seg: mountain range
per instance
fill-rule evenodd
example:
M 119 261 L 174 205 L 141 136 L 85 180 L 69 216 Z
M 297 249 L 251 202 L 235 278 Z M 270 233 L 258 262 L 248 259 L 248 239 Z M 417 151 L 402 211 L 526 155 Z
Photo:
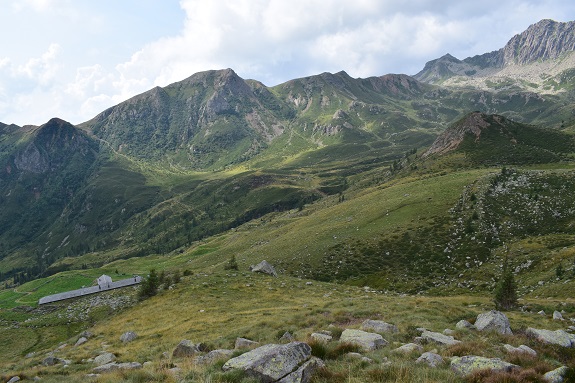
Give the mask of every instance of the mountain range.
M 292 250 L 284 252 L 262 245 L 262 252 L 277 261 L 287 273 L 359 283 L 365 281 L 396 289 L 416 289 L 384 279 L 398 270 L 417 276 L 418 267 L 406 268 L 405 264 L 437 263 L 437 274 L 446 267 L 443 250 L 451 243 L 447 211 L 455 203 L 452 198 L 428 198 L 438 211 L 428 216 L 418 213 L 421 224 L 414 224 L 410 214 L 398 221 L 395 235 L 388 236 L 383 227 L 374 227 L 375 237 L 353 237 L 351 226 L 343 231 L 339 241 L 327 241 L 329 230 L 317 228 L 320 238 L 312 242 L 306 217 L 338 216 L 332 201 L 350 202 L 409 179 L 440 179 L 448 172 L 480 170 L 457 188 L 492 182 L 482 169 L 505 166 L 570 166 L 574 151 L 575 22 L 540 21 L 514 37 L 500 50 L 460 60 L 448 54 L 430 62 L 417 75 L 391 74 L 366 78 L 353 78 L 343 71 L 295 79 L 273 87 L 241 78 L 231 69 L 205 71 L 168 86 L 155 88 L 119 104 L 76 126 L 55 118 L 40 126 L 0 125 L 0 273 L 7 285 L 70 270 L 101 267 L 113 260 L 191 252 L 204 240 L 267 220 L 280 212 L 302 217 L 302 228 L 281 234 Z M 466 211 L 456 218 L 469 223 L 463 230 L 481 231 L 478 219 L 500 226 L 506 220 L 492 215 L 497 209 L 493 207 L 470 221 Z M 477 262 L 485 262 L 502 244 L 491 235 Z M 571 211 L 562 223 L 553 225 L 558 233 L 570 234 Z M 323 269 L 335 262 L 349 267 L 336 276 Z M 541 196 L 540 179 L 528 173 L 534 189 L 526 192 Z M 470 243 L 459 243 L 462 260 L 468 255 Z M 312 250 L 314 254 L 303 264 L 298 255 Z M 525 238 L 542 233 L 519 231 L 516 238 Z M 426 244 L 412 245 L 432 234 L 436 236 Z M 307 237 L 294 245 L 288 236 Z M 345 256 L 343 250 L 359 255 L 354 261 Z M 254 256 L 250 250 L 238 248 L 237 253 Z M 372 230 L 366 221 L 356 231 Z M 417 289 L 432 288 L 423 281 Z

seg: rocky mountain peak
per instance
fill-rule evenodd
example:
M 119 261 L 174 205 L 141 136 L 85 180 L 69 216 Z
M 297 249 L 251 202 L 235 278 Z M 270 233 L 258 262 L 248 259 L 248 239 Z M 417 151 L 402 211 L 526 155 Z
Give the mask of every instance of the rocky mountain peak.
M 14 159 L 14 164 L 17 169 L 22 171 L 34 173 L 43 173 L 61 167 L 72 156 L 77 153 L 82 156 L 92 155 L 92 152 L 95 148 L 92 141 L 81 131 L 73 125 L 68 122 L 58 118 L 53 118 L 46 123 L 40 126 L 33 134 L 33 139 L 22 149 L 17 154 Z
M 430 148 L 424 153 L 424 158 L 425 157 L 435 154 L 444 154 L 453 150 L 457 149 L 459 145 L 467 135 L 475 136 L 475 139 L 478 140 L 483 130 L 489 127 L 491 124 L 489 120 L 491 118 L 500 121 L 504 120 L 504 117 L 495 115 L 492 117 L 480 112 L 476 111 L 471 113 L 449 127 L 440 135 L 437 138 Z
M 548 19 L 544 19 L 532 25 L 525 31 L 513 37 L 502 50 L 504 65 L 521 65 L 530 63 L 538 60 L 555 59 L 565 52 L 571 51 L 575 51 L 575 22 L 559 22 Z

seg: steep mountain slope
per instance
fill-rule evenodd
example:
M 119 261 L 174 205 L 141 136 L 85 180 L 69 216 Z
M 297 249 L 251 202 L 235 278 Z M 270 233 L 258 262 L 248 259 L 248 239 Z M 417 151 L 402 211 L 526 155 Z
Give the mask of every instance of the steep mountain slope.
M 39 127 L 29 127 L 21 129 L 13 126 L 9 128 L 16 136 L 2 136 L 2 142 L 15 145 L 9 153 L 3 147 L 2 166 L 0 170 L 0 225 L 0 254 L 3 258 L 17 249 L 32 242 L 59 217 L 68 202 L 72 200 L 92 171 L 98 155 L 98 144 L 86 134 L 72 125 L 62 120 L 54 119 Z M 34 255 L 38 257 L 42 256 L 41 252 Z M 42 259 L 36 263 L 45 263 Z M 31 263 L 34 267 L 39 265 Z

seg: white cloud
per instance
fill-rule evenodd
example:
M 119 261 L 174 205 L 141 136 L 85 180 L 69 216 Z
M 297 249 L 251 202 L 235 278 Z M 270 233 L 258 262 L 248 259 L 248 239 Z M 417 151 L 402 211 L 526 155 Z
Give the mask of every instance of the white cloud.
M 46 52 L 39 57 L 30 59 L 24 65 L 18 65 L 15 70 L 16 75 L 27 77 L 28 79 L 36 81 L 41 85 L 46 85 L 54 78 L 59 66 L 59 65 L 56 59 L 60 48 L 59 44 L 51 44 Z

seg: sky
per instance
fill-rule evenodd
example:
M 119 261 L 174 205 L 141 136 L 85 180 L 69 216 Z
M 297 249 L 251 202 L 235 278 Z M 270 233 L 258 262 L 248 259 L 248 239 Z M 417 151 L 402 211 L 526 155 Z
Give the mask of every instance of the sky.
M 568 0 L 250 0 L 0 0 L 0 23 L 3 37 L 0 41 L 0 122 L 21 125 L 41 125 L 55 116 L 76 124 L 87 121 L 106 109 L 156 86 L 166 86 L 204 70 L 231 68 L 244 79 L 257 79 L 270 87 L 295 78 L 327 72 L 345 71 L 353 77 L 379 76 L 390 73 L 416 74 L 429 61 L 449 53 L 460 59 L 500 49 L 513 36 L 539 20 L 548 18 L 560 21 L 575 21 L 575 1 Z

